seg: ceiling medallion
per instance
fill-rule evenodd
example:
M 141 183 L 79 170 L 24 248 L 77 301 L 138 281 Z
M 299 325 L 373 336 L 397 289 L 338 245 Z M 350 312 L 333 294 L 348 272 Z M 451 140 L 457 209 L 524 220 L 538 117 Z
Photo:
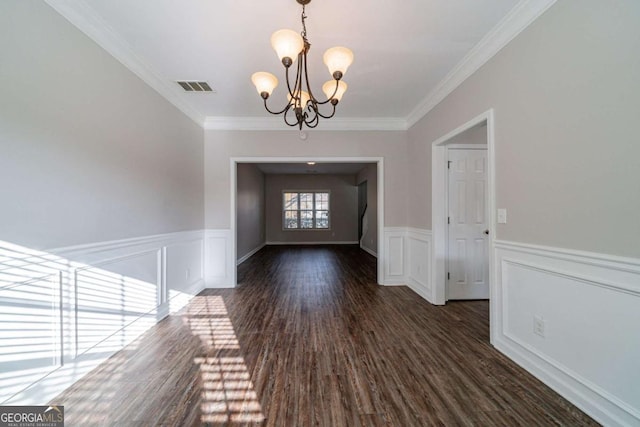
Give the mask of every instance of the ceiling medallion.
M 288 29 L 281 29 L 272 34 L 271 43 L 278 56 L 285 68 L 285 74 L 288 92 L 287 96 L 288 102 L 281 111 L 272 111 L 267 105 L 267 100 L 278 84 L 278 80 L 273 74 L 266 72 L 257 72 L 252 75 L 251 79 L 258 92 L 263 99 L 265 108 L 270 113 L 276 115 L 283 114 L 285 123 L 289 126 L 297 126 L 301 131 L 304 124 L 309 128 L 314 128 L 318 125 L 320 117 L 328 119 L 334 116 L 336 110 L 336 106 L 347 89 L 347 84 L 341 79 L 353 61 L 353 52 L 345 47 L 334 47 L 327 50 L 323 56 L 323 60 L 333 78 L 325 83 L 321 88 L 328 99 L 320 101 L 314 96 L 310 86 L 307 69 L 307 54 L 311 46 L 307 38 L 305 7 L 311 0 L 296 0 L 302 7 L 301 19 L 302 23 L 302 30 L 300 34 Z M 289 70 L 297 59 L 296 74 L 292 84 L 289 77 Z M 320 109 L 326 104 L 330 104 L 324 114 Z

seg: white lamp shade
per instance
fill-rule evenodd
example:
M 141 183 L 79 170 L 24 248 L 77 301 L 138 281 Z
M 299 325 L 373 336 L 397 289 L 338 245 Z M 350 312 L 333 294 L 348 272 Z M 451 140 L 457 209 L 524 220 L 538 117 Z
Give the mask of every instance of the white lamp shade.
M 259 94 L 266 92 L 270 95 L 275 88 L 278 84 L 278 80 L 273 74 L 266 72 L 256 72 L 250 77 L 257 90 Z
M 342 80 L 338 81 L 338 86 L 336 91 L 336 80 L 330 80 L 323 84 L 322 89 L 328 99 L 333 95 L 333 98 L 340 101 L 343 95 L 347 91 L 348 85 Z M 334 91 L 336 92 L 334 96 Z
M 323 56 L 323 60 L 325 64 L 328 68 L 331 75 L 336 71 L 340 71 L 344 75 L 351 64 L 353 62 L 354 56 L 351 50 L 347 48 L 343 47 L 334 47 L 329 49 L 325 52 Z
M 304 42 L 300 34 L 292 30 L 286 29 L 282 29 L 273 33 L 271 37 L 271 43 L 281 62 L 284 57 L 289 57 L 294 63 L 299 53 L 304 49 Z
M 305 91 L 301 91 L 300 95 L 301 101 L 300 105 L 302 109 L 304 109 L 307 103 L 310 99 L 310 98 L 309 94 Z M 291 96 L 292 95 L 288 95 L 288 99 L 290 103 L 292 98 Z

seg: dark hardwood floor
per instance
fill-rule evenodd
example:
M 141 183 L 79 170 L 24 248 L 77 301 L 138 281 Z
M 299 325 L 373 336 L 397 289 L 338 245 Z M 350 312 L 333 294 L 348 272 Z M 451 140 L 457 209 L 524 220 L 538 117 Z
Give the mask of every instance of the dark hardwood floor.
M 454 302 L 442 307 L 431 306 L 406 287 L 382 287 L 375 284 L 376 260 L 354 246 L 305 247 L 266 247 L 239 267 L 237 289 L 205 290 L 177 315 L 170 316 L 51 402 L 65 405 L 67 426 L 111 425 L 116 426 L 262 425 L 269 426 L 507 426 L 598 425 L 589 417 L 502 355 L 489 344 L 488 301 Z

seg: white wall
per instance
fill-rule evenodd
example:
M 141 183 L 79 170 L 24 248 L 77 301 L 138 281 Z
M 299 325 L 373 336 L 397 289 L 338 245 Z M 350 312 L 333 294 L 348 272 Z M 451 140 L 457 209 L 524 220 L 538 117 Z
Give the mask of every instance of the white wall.
M 80 377 L 128 343 L 203 288 L 205 271 L 203 130 L 42 1 L 0 1 L 0 233 L 0 311 L 0 403 L 25 404 L 44 404 Z
M 266 200 L 267 244 L 290 243 L 331 242 L 350 243 L 357 242 L 358 227 L 357 214 L 357 189 L 354 175 L 334 175 L 322 174 L 292 175 L 266 174 Z M 330 230 L 283 230 L 282 192 L 286 190 L 299 190 L 330 191 Z
M 618 1 L 611 3 L 589 0 L 581 1 L 559 1 L 409 130 L 408 159 L 412 184 L 408 199 L 408 226 L 420 229 L 431 229 L 431 182 L 432 142 L 491 108 L 495 119 L 495 169 L 497 208 L 507 208 L 507 224 L 497 224 L 497 237 L 493 235 L 495 282 L 492 286 L 492 332 L 493 344 L 605 425 L 640 425 L 640 382 L 638 332 L 640 305 L 640 222 L 637 217 L 640 210 L 640 149 L 635 122 L 640 114 L 638 75 L 640 71 L 640 2 Z M 534 332 L 535 318 L 542 319 L 545 331 L 542 337 Z
M 203 130 L 42 1 L 7 1 L 0 3 L 0 16 L 2 64 L 0 68 L 0 190 L 0 239 L 10 242 L 41 249 L 203 228 Z
M 357 175 L 356 180 L 356 184 L 360 184 L 365 181 L 367 181 L 367 209 L 366 214 L 368 218 L 368 230 L 362 237 L 362 247 L 366 249 L 370 253 L 376 254 L 378 245 L 378 226 L 377 209 L 378 205 L 377 200 L 377 164 L 369 164 L 362 169 Z
M 247 163 L 241 163 L 237 165 L 237 186 L 236 213 L 237 217 L 236 221 L 237 227 L 237 260 L 240 261 L 245 259 L 264 246 L 266 237 L 265 190 L 265 175 L 260 171 L 256 165 Z

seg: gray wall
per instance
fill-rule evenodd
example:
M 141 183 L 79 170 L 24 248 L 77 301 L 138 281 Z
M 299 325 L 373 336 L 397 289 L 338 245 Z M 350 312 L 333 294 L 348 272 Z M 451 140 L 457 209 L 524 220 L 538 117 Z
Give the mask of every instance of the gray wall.
M 0 51 L 2 56 L 0 70 L 0 218 L 0 240 L 40 249 L 203 228 L 203 130 L 47 5 L 38 1 L 2 1 L 0 5 Z
M 356 242 L 358 237 L 357 202 L 357 188 L 354 175 L 278 175 L 266 174 L 266 197 L 267 243 L 274 242 L 286 242 L 290 243 L 305 242 Z M 296 231 L 282 229 L 282 194 L 284 190 L 330 190 L 330 230 L 318 230 Z
M 377 254 L 378 234 L 377 223 L 378 225 L 377 212 L 378 205 L 377 200 L 377 164 L 369 164 L 358 173 L 356 179 L 356 184 L 360 184 L 365 181 L 367 181 L 367 201 L 368 231 L 363 235 L 362 246 Z
M 241 258 L 258 248 L 264 245 L 266 233 L 265 230 L 265 175 L 253 164 L 242 163 L 237 165 L 237 220 L 236 224 L 237 230 L 237 259 Z
M 640 54 L 640 2 L 633 0 L 610 2 L 586 0 L 582 1 L 559 1 L 414 126 L 409 131 L 409 172 L 413 182 L 408 199 L 408 226 L 431 229 L 431 142 L 490 108 L 495 109 L 495 134 L 497 206 L 508 209 L 508 224 L 498 226 L 497 239 L 636 257 L 640 256 L 640 220 L 640 188 L 638 172 L 640 168 L 640 144 L 638 140 L 637 122 L 640 115 Z
M 486 123 L 482 123 L 484 124 L 477 125 L 450 139 L 446 143 L 447 145 L 452 144 L 462 144 L 487 145 L 487 128 Z
M 313 157 L 384 157 L 385 226 L 406 226 L 407 174 L 407 132 L 395 131 L 384 132 L 366 131 L 334 132 L 330 131 L 310 131 L 307 141 L 301 141 L 297 131 L 226 131 L 206 130 L 205 135 L 205 227 L 212 229 L 228 229 L 230 225 L 230 158 L 235 157 L 300 157 L 301 161 Z

